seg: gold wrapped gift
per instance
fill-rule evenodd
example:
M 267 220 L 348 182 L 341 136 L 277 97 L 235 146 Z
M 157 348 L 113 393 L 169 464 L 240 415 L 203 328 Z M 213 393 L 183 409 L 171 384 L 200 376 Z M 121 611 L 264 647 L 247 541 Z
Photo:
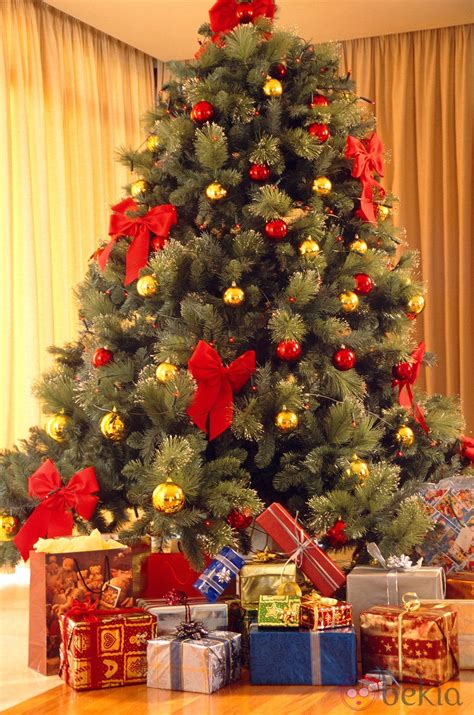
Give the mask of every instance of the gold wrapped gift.
M 240 571 L 238 579 L 238 585 L 242 607 L 246 609 L 258 609 L 260 595 L 301 595 L 301 591 L 297 585 L 297 572 L 295 564 L 271 554 L 267 553 L 268 560 L 262 560 L 260 554 L 265 552 L 258 552 L 252 561 L 247 562 Z
M 442 604 L 445 606 L 450 606 L 456 610 L 458 615 L 458 622 L 459 660 L 459 667 L 463 670 L 474 670 L 474 600 L 462 599 L 447 599 L 439 601 L 431 600 L 421 600 L 423 606 L 433 607 L 436 604 Z
M 459 572 L 457 573 L 451 573 L 447 575 L 446 582 L 446 597 L 449 599 L 474 599 L 474 572 Z

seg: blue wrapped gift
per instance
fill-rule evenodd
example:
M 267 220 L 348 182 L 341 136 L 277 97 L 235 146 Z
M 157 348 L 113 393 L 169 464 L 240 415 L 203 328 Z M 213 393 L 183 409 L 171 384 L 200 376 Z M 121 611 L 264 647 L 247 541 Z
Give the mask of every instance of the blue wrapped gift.
M 236 552 L 232 548 L 225 546 L 215 557 L 193 585 L 209 602 L 214 603 L 223 592 L 228 585 L 237 575 L 245 563 L 245 560 Z
M 315 631 L 267 630 L 252 625 L 250 632 L 250 678 L 252 684 L 299 685 L 354 685 L 357 681 L 356 637 L 354 627 L 348 627 Z

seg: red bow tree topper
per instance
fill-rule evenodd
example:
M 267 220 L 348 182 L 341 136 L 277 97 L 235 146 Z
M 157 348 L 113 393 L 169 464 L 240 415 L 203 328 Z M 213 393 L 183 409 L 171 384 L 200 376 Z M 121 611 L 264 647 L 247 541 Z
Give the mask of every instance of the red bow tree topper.
M 220 357 L 214 348 L 204 341 L 200 340 L 188 363 L 188 368 L 197 383 L 197 389 L 192 402 L 186 411 L 192 420 L 200 429 L 208 434 L 210 440 L 216 438 L 232 424 L 233 416 L 233 392 L 241 389 L 255 371 L 256 366 L 255 351 L 251 350 L 244 353 L 227 366 L 223 365 Z
M 127 215 L 126 211 L 136 211 L 139 207 L 132 198 L 128 198 L 112 207 L 113 213 L 110 218 L 109 233 L 112 237 L 108 245 L 97 254 L 98 263 L 103 272 L 115 242 L 121 237 L 128 236 L 133 238 L 128 249 L 126 259 L 126 266 L 125 285 L 129 284 L 138 278 L 139 271 L 146 265 L 149 256 L 151 235 L 153 234 L 162 239 L 162 247 L 168 237 L 171 227 L 177 223 L 176 208 L 172 205 L 162 205 L 154 207 L 144 216 L 131 217 Z
M 420 406 L 415 403 L 411 387 L 416 382 L 425 352 L 425 345 L 423 341 L 410 353 L 412 369 L 409 376 L 405 379 L 396 379 L 392 381 L 392 387 L 399 387 L 399 393 L 398 400 L 400 405 L 410 410 L 415 419 L 427 434 L 429 430 L 425 420 L 424 413 Z
M 219 38 L 220 34 L 229 32 L 239 24 L 238 12 L 240 5 L 236 0 L 217 0 L 209 11 L 210 21 L 210 25 L 213 35 L 213 40 Z M 251 8 L 253 15 L 253 19 L 260 17 L 266 17 L 273 20 L 276 10 L 274 0 L 251 0 L 247 3 Z
M 362 192 L 360 200 L 360 208 L 358 213 L 360 217 L 372 223 L 376 222 L 373 191 L 374 189 L 384 197 L 385 191 L 379 182 L 373 176 L 374 173 L 379 176 L 383 176 L 383 145 L 378 135 L 374 132 L 368 140 L 364 141 L 359 140 L 352 136 L 348 135 L 345 156 L 348 159 L 353 159 L 352 176 L 360 179 L 362 186 Z
M 67 485 L 63 485 L 60 475 L 52 461 L 48 459 L 29 477 L 28 492 L 30 496 L 41 500 L 37 507 L 26 521 L 14 539 L 15 544 L 24 560 L 28 558 L 29 552 L 39 538 L 46 537 L 50 538 L 71 535 L 73 527 L 73 511 L 85 519 L 91 518 L 97 506 L 98 496 L 94 493 L 99 491 L 99 485 L 96 478 L 94 468 L 88 467 L 78 472 L 72 476 Z

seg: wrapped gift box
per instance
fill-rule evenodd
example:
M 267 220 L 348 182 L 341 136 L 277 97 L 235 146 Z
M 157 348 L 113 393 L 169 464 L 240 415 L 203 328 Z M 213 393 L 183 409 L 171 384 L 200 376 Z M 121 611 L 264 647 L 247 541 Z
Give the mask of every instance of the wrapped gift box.
M 232 632 L 217 631 L 209 633 L 207 637 L 200 640 L 188 639 L 180 640 L 171 635 L 156 638 L 148 643 L 148 667 L 147 686 L 170 690 L 180 690 L 205 693 L 211 693 L 230 683 L 240 679 L 241 648 L 241 635 Z
M 474 573 L 470 572 L 459 572 L 449 574 L 446 579 L 446 599 L 474 599 Z
M 301 598 L 297 596 L 264 596 L 260 596 L 257 621 L 259 626 L 272 627 L 279 627 L 298 628 L 300 611 Z
M 69 686 L 77 690 L 86 690 L 136 684 L 146 682 L 147 666 L 147 641 L 156 636 L 156 617 L 138 608 L 114 614 L 106 611 L 94 611 L 90 614 L 64 615 L 60 621 L 62 641 L 61 646 L 61 676 Z
M 200 592 L 209 602 L 215 602 L 222 595 L 226 588 L 236 577 L 245 562 L 241 556 L 231 548 L 226 546 L 217 554 L 194 584 L 194 588 Z
M 426 600 L 422 600 L 422 605 L 433 607 L 440 603 L 446 606 L 450 606 L 456 610 L 458 615 L 458 632 L 459 654 L 459 669 L 471 670 L 474 669 L 474 600 L 460 599 L 447 599 L 441 602 Z
M 318 631 L 268 630 L 252 626 L 250 633 L 250 675 L 252 684 L 305 685 L 354 685 L 357 680 L 356 641 L 354 628 L 343 628 Z
M 301 569 L 323 595 L 330 596 L 345 582 L 345 575 L 318 545 L 301 527 L 291 515 L 278 503 L 273 503 L 258 516 L 256 521 L 278 544 L 282 550 L 289 554 L 294 553 L 298 548 L 303 547 L 301 558 Z
M 458 675 L 459 666 L 457 615 L 456 610 L 448 606 L 438 604 L 433 607 L 429 606 L 422 606 L 412 611 L 406 611 L 403 607 L 393 606 L 377 606 L 361 613 L 361 645 L 363 672 L 377 669 L 388 670 L 400 681 L 414 682 L 437 686 Z
M 322 597 L 315 593 L 304 595 L 301 600 L 300 615 L 300 625 L 305 628 L 316 630 L 331 628 L 352 626 L 352 606 L 348 603 L 335 599 Z
M 177 627 L 186 617 L 186 606 L 183 604 L 177 604 L 171 605 L 167 599 L 139 599 L 136 605 L 153 614 L 157 620 L 157 633 L 160 635 L 168 635 L 174 633 Z M 228 630 L 228 605 L 225 603 L 219 603 L 211 604 L 203 599 L 187 599 L 187 604 L 190 610 L 190 619 L 194 621 L 199 621 L 203 623 L 205 629 L 209 631 L 222 630 Z
M 277 595 L 279 587 L 285 583 L 296 582 L 297 578 L 296 567 L 294 563 L 289 563 L 285 560 L 279 559 L 268 561 L 247 561 L 240 571 L 238 578 L 238 590 L 243 608 L 258 608 L 260 595 Z

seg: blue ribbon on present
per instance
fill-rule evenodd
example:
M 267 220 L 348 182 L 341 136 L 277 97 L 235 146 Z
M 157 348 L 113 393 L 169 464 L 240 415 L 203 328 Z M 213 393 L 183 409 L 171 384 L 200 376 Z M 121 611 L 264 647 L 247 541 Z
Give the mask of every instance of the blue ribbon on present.
M 183 690 L 183 647 L 186 642 L 192 642 L 194 646 L 203 647 L 207 648 L 215 643 L 224 643 L 225 653 L 224 661 L 214 650 L 210 650 L 210 654 L 218 659 L 224 670 L 223 683 L 230 682 L 235 662 L 235 656 L 233 659 L 232 638 L 219 637 L 215 635 L 209 635 L 205 638 L 200 640 L 195 640 L 191 638 L 185 639 L 176 639 L 170 642 L 170 656 L 171 690 Z

